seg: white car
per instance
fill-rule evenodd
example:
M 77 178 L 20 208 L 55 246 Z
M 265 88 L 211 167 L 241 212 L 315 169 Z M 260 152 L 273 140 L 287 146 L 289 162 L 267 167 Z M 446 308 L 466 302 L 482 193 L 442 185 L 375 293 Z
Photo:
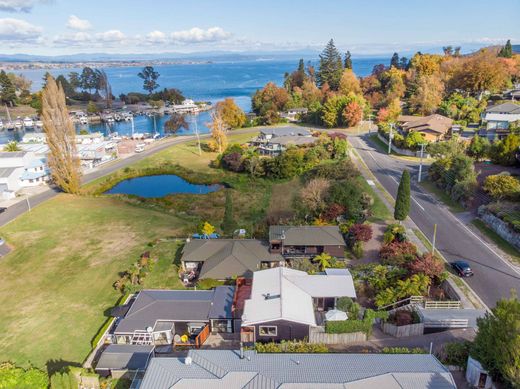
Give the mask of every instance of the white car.
M 5 240 L 2 238 L 0 238 L 0 246 L 4 245 L 5 244 Z

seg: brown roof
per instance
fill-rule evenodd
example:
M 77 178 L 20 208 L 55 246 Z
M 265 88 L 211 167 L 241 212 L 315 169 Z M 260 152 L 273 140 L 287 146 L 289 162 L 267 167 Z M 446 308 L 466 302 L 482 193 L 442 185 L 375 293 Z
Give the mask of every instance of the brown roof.
M 453 124 L 453 120 L 444 116 L 438 114 L 435 114 L 424 117 L 403 116 L 401 117 L 409 119 L 409 121 L 403 120 L 402 128 L 406 131 L 426 132 L 433 133 L 441 134 L 445 134 L 449 131 Z

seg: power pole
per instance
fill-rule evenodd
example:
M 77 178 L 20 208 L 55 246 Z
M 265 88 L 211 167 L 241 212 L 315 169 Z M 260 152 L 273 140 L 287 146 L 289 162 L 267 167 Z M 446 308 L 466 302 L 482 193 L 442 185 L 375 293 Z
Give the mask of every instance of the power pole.
M 393 128 L 394 124 L 392 122 L 390 125 L 389 139 L 388 148 L 388 154 L 391 154 L 391 147 L 393 135 Z
M 424 143 L 421 143 L 420 161 L 419 172 L 418 176 L 418 180 L 419 184 L 421 182 L 422 174 L 423 157 L 424 149 Z
M 436 236 L 437 230 L 437 224 L 434 224 L 434 230 L 432 244 L 432 255 L 435 255 Z

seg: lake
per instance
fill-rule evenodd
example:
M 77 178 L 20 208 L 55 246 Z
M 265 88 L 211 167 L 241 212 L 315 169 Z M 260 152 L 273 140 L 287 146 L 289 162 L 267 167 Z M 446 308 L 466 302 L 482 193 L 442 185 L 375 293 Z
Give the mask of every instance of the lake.
M 122 181 L 117 184 L 104 194 L 123 194 L 134 195 L 147 198 L 156 198 L 163 197 L 170 194 L 205 194 L 222 189 L 222 185 L 216 184 L 211 185 L 197 184 L 193 184 L 176 175 L 152 175 L 133 178 Z

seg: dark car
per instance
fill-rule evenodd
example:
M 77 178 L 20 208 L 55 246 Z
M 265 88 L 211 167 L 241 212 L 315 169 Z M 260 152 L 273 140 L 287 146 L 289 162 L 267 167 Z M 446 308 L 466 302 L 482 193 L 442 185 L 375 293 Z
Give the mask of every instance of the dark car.
M 451 263 L 452 268 L 455 270 L 460 277 L 470 277 L 474 275 L 474 274 L 470 266 L 467 262 L 461 261 L 456 261 Z
M 5 207 L 0 207 L 0 213 L 2 213 L 6 211 L 8 209 Z

